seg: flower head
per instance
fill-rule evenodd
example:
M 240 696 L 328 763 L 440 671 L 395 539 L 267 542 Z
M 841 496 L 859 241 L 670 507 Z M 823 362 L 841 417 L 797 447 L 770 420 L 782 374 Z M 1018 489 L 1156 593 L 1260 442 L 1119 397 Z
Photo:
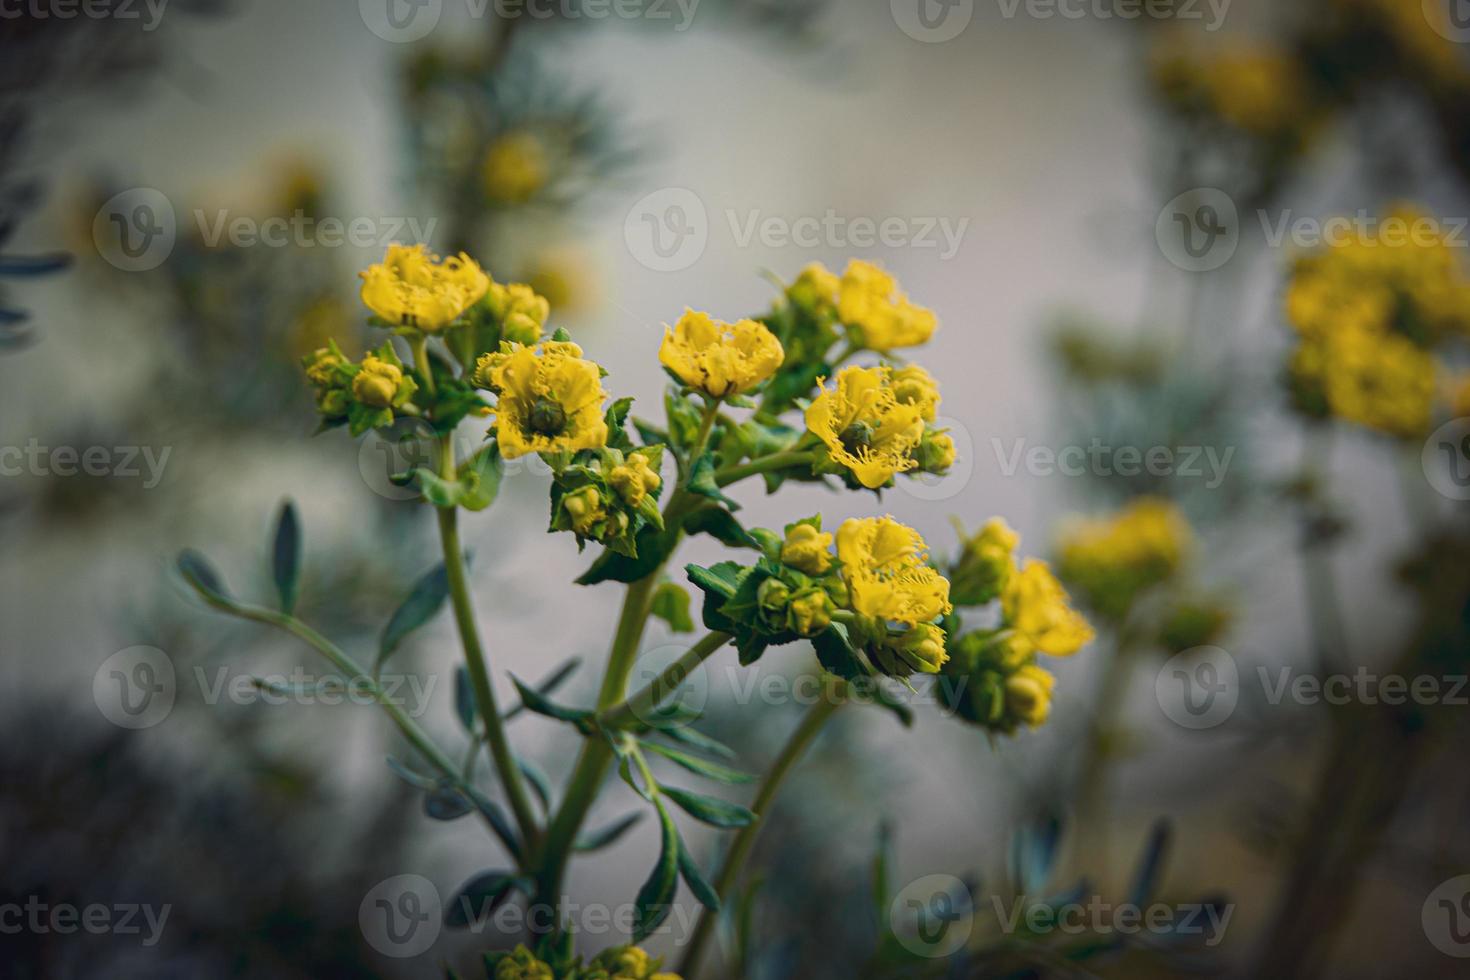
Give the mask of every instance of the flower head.
M 407 246 L 391 244 L 383 261 L 362 272 L 361 298 L 366 306 L 383 319 L 397 326 L 412 328 L 427 333 L 439 333 L 485 295 L 490 285 L 489 277 L 464 253 L 441 261 L 427 251 L 423 245 Z
M 1001 595 L 1003 615 L 1006 623 L 1040 652 L 1053 656 L 1069 656 L 1093 639 L 1094 632 L 1084 617 L 1070 606 L 1066 591 L 1052 573 L 1046 562 L 1029 558 L 1023 566 L 1011 573 Z
M 660 350 L 660 362 L 685 384 L 718 398 L 736 395 L 752 390 L 773 375 L 783 362 L 784 352 L 780 342 L 765 325 L 747 318 L 730 324 L 715 320 L 706 313 L 686 309 L 673 328 L 667 328 Z
M 1002 518 L 991 518 L 974 536 L 966 534 L 961 526 L 956 523 L 962 543 L 962 552 L 949 573 L 954 589 L 954 601 L 961 606 L 976 606 L 985 604 L 997 597 L 1008 579 L 1014 564 L 1014 553 L 1020 542 L 1020 537 Z
M 1059 535 L 1059 574 L 1077 588 L 1094 609 L 1116 619 L 1125 614 L 1140 593 L 1173 577 L 1193 548 L 1194 534 L 1186 518 L 1172 502 L 1158 497 L 1140 497 L 1113 515 L 1099 519 L 1073 520 Z
M 1043 724 L 1049 716 L 1051 705 L 1051 697 L 1056 678 L 1045 669 L 1035 664 L 1029 664 L 1021 667 L 1004 681 L 1004 700 L 1006 711 L 1015 721 L 1034 728 Z
M 629 507 L 637 508 L 649 493 L 657 490 L 662 483 L 660 474 L 654 469 L 645 455 L 635 453 L 628 456 L 623 464 L 613 468 L 608 476 L 608 481 Z
M 492 201 L 504 204 L 517 204 L 530 200 L 546 185 L 549 171 L 546 148 L 540 139 L 530 132 L 516 131 L 501 135 L 491 143 L 485 154 L 482 169 L 484 187 L 487 197 Z
M 532 952 L 523 945 L 519 945 L 511 953 L 499 954 L 499 959 L 494 966 L 492 980 L 554 980 L 554 972 L 550 966 L 536 957 Z
M 851 339 L 862 348 L 882 352 L 927 343 L 937 327 L 937 318 L 931 310 L 911 303 L 893 277 L 877 266 L 860 260 L 851 260 L 841 279 L 838 303 L 838 316 L 849 332 Z
M 902 404 L 918 406 L 922 418 L 927 422 L 935 421 L 938 406 L 941 400 L 937 382 L 925 369 L 916 364 L 909 364 L 892 371 L 891 382 L 897 400 Z
M 504 284 L 492 283 L 485 297 L 486 306 L 501 328 L 500 336 L 502 340 L 532 346 L 539 340 L 550 313 L 550 302 L 528 285 L 519 283 Z
M 353 379 L 352 388 L 353 395 L 359 402 L 372 408 L 387 408 L 401 403 L 398 398 L 401 390 L 413 391 L 403 386 L 404 374 L 401 367 L 370 354 L 363 361 L 358 372 Z
M 795 281 L 786 290 L 787 297 L 794 306 L 814 316 L 835 315 L 841 287 L 841 278 L 817 261 L 803 268 Z
M 921 406 L 900 402 L 892 382 L 892 369 L 885 366 L 866 368 L 851 366 L 843 369 L 838 375 L 835 390 L 829 391 L 824 388 L 807 409 L 805 418 L 808 429 L 821 439 L 831 460 L 850 471 L 863 486 L 872 489 L 882 487 L 897 473 L 913 469 L 919 465 L 913 454 L 924 436 L 924 421 Z
M 649 956 L 647 952 L 637 946 L 619 946 L 605 950 L 592 959 L 578 976 L 580 980 L 681 980 L 676 974 L 658 971 L 664 961 Z
M 508 459 L 532 453 L 570 452 L 601 447 L 607 442 L 608 430 L 601 408 L 606 395 L 601 385 L 601 370 L 596 363 L 582 358 L 582 349 L 574 343 L 553 341 L 530 347 L 505 344 L 502 351 L 480 357 L 474 377 L 476 382 L 499 396 L 495 410 L 495 432 L 502 456 Z
M 875 621 L 900 623 L 911 628 L 953 611 L 949 599 L 949 582 L 928 563 L 927 546 L 918 532 L 888 517 L 846 520 L 837 532 L 837 551 L 843 577 L 850 591 L 850 602 L 854 611 Z

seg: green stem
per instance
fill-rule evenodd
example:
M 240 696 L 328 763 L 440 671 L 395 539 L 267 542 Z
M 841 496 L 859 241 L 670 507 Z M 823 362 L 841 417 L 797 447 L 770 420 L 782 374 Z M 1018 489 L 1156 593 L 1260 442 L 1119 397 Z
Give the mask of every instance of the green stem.
M 606 728 L 622 728 L 641 719 L 663 702 L 706 660 L 733 638 L 728 634 L 716 631 L 706 635 L 644 688 L 621 703 L 600 712 L 597 721 Z
M 490 680 L 474 617 L 458 530 L 456 508 L 436 508 L 451 602 L 464 650 L 466 666 L 480 719 L 484 726 L 487 745 L 528 851 L 533 852 L 539 830 L 524 779 L 511 751 Z
M 769 455 L 738 465 L 726 467 L 716 472 L 715 481 L 718 486 L 724 487 L 753 475 L 810 464 L 814 458 L 813 452 L 792 450 Z
M 786 777 L 831 716 L 844 702 L 839 694 L 829 686 L 822 698 L 810 709 L 781 751 L 761 785 L 751 808 L 757 819 L 739 831 L 733 841 L 713 884 L 722 904 L 726 903 L 768 812 Z M 711 936 L 718 917 L 705 910 L 701 915 L 681 964 L 679 973 L 687 978 L 694 978 L 703 951 Z

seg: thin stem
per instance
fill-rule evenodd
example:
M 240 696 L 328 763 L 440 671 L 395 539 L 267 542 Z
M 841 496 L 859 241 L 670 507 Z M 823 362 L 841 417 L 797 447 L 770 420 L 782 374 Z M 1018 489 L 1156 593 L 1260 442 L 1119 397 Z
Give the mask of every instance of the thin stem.
M 716 631 L 706 635 L 644 688 L 621 703 L 599 713 L 597 721 L 607 728 L 619 728 L 643 718 L 665 700 L 706 660 L 733 638 L 728 634 Z
M 422 334 L 417 334 L 409 340 L 410 347 L 415 365 L 418 367 L 423 379 L 426 394 L 432 397 L 436 392 L 436 387 L 428 354 L 428 338 Z
M 815 455 L 809 451 L 788 450 L 759 458 L 743 464 L 727 467 L 717 471 L 715 475 L 715 481 L 718 486 L 724 487 L 753 475 L 811 464 Z
M 490 679 L 476 625 L 458 533 L 456 508 L 436 508 L 450 596 L 464 651 L 467 670 L 490 752 L 528 851 L 533 849 L 539 830 L 522 774 L 510 749 Z
M 733 840 L 713 885 L 723 905 L 727 901 L 768 812 L 785 779 L 831 716 L 844 702 L 839 693 L 829 687 L 822 698 L 810 709 L 781 751 L 761 785 L 751 808 L 757 819 L 739 831 Z M 691 978 L 695 976 L 701 955 L 711 936 L 718 917 L 705 910 L 701 915 L 681 964 L 680 975 Z

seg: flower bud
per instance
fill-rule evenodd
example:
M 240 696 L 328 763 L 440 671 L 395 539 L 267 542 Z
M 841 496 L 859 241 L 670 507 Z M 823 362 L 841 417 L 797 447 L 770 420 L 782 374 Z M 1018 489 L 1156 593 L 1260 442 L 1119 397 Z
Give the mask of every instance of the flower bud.
M 786 295 L 793 306 L 811 315 L 834 314 L 841 281 L 839 277 L 820 263 L 811 263 L 805 267 L 787 290 Z
M 338 369 L 347 364 L 346 359 L 333 349 L 321 348 L 303 358 L 303 365 L 309 380 L 315 385 L 320 386 L 333 385 L 338 379 Z
M 934 422 L 940 398 L 937 382 L 925 369 L 916 364 L 910 364 L 894 371 L 891 378 L 895 395 L 899 403 L 918 406 L 922 418 L 927 422 Z
M 799 635 L 806 637 L 814 636 L 826 630 L 831 623 L 834 609 L 831 599 L 825 590 L 820 588 L 812 588 L 792 598 L 789 607 L 789 622 L 792 630 Z
M 1004 681 L 1006 713 L 1018 722 L 1034 728 L 1044 723 L 1049 715 L 1051 704 L 1051 695 L 1055 682 L 1054 676 L 1042 668 L 1033 664 L 1022 667 Z
M 554 974 L 550 966 L 538 959 L 523 945 L 519 945 L 513 952 L 503 955 L 495 965 L 491 980 L 554 980 Z
M 824 533 L 810 524 L 797 523 L 788 530 L 780 552 L 781 562 L 809 575 L 818 576 L 825 574 L 833 561 L 828 550 L 833 543 L 833 534 Z
M 352 383 L 352 392 L 355 399 L 362 404 L 374 408 L 387 408 L 392 406 L 404 376 L 401 368 L 370 354 L 364 360 Z
M 922 673 L 938 673 L 948 658 L 945 648 L 945 634 L 943 629 L 931 623 L 921 623 L 914 626 L 893 645 L 893 649 L 913 668 Z
M 937 474 L 945 474 L 955 462 L 957 453 L 953 440 L 947 433 L 939 431 L 926 431 L 916 451 L 916 458 L 919 463 L 919 468 L 925 472 Z
M 955 602 L 960 605 L 971 606 L 983 605 L 999 595 L 1010 575 L 1013 563 L 1013 553 L 1020 541 L 1019 535 L 1000 518 L 993 518 L 985 524 L 978 534 L 967 538 L 961 530 L 963 551 L 951 574 Z
M 628 456 L 624 464 L 613 468 L 608 477 L 609 482 L 619 495 L 630 507 L 637 508 L 648 493 L 655 491 L 661 486 L 661 476 L 652 467 L 646 456 L 634 453 Z
M 762 582 L 757 591 L 757 603 L 764 614 L 773 621 L 780 622 L 784 620 L 786 611 L 791 598 L 790 588 L 777 578 L 769 578 Z
M 607 516 L 602 504 L 601 495 L 596 487 L 588 485 L 581 488 L 563 498 L 562 505 L 575 532 L 582 535 L 590 535 L 592 527 Z

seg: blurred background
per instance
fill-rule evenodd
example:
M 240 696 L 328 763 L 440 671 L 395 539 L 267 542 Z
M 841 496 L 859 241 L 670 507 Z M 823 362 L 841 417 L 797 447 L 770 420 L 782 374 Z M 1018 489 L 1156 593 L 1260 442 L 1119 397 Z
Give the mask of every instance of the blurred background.
M 1005 516 L 1029 553 L 1052 557 L 1099 627 L 1096 643 L 1061 665 L 1053 717 L 1039 730 L 994 739 L 929 708 L 906 730 L 883 712 L 850 712 L 817 744 L 759 841 L 750 954 L 725 946 L 726 973 L 760 978 L 885 976 L 1460 975 L 1470 950 L 1470 780 L 1464 768 L 1470 649 L 1470 387 L 1466 384 L 1470 22 L 1458 0 L 1216 0 L 1212 3 L 739 0 L 376 3 L 31 1 L 0 6 L 0 698 L 0 909 L 106 907 L 98 930 L 1 926 L 7 976 L 431 976 L 517 937 L 444 928 L 411 956 L 383 941 L 359 914 L 385 882 L 416 874 L 444 897 L 501 856 L 479 825 L 434 819 L 382 762 L 399 747 L 390 725 L 366 705 L 266 703 L 250 678 L 323 670 L 302 644 L 209 614 L 180 587 L 171 560 L 186 545 L 207 552 L 241 595 L 269 591 L 268 534 L 282 498 L 298 502 L 308 547 L 301 617 L 369 659 L 389 613 L 436 560 L 429 514 L 388 481 L 393 444 L 314 431 L 298 359 L 334 336 L 355 357 L 373 340 L 356 297 L 357 274 L 395 240 L 473 253 L 498 281 L 530 281 L 623 394 L 657 405 L 661 327 L 690 306 L 730 319 L 762 312 L 807 262 L 878 261 L 942 322 L 920 359 L 938 377 L 961 460 L 946 478 L 901 483 L 881 500 L 790 485 L 778 499 L 744 489 L 747 523 L 774 526 L 819 510 L 828 522 L 889 511 L 946 554 L 960 547 L 951 526 Z M 546 470 L 518 460 L 494 509 L 465 522 L 478 610 L 501 690 L 575 656 L 600 667 L 621 590 L 571 585 L 590 557 L 544 530 Z M 1074 894 L 1211 910 L 1217 930 L 1127 935 L 1007 927 L 1013 896 L 1048 899 Z M 456 638 L 441 615 L 395 655 L 411 712 L 452 745 Z M 891 898 L 942 874 L 973 898 L 942 958 L 909 949 L 901 903 L 872 900 L 876 854 Z M 800 706 L 767 705 L 754 726 L 735 703 L 748 676 L 711 670 L 705 710 L 754 770 L 776 751 Z M 626 904 L 658 844 L 647 820 L 612 849 L 572 866 L 576 902 Z M 1426 221 L 1433 242 L 1393 269 L 1345 258 L 1329 300 L 1310 293 L 1331 258 L 1377 238 L 1391 213 Z M 1169 507 L 1167 555 L 1088 562 L 1086 546 L 1140 504 Z M 1299 349 L 1376 302 L 1405 346 L 1355 347 L 1315 375 Z M 530 716 L 511 726 L 518 749 L 560 785 L 577 745 L 566 730 Z M 786 647 L 751 669 L 791 677 L 813 667 L 806 647 Z M 560 690 L 569 704 L 591 698 L 597 671 L 584 668 Z M 1426 679 L 1425 697 L 1384 697 L 1387 678 Z M 617 786 L 592 818 L 606 824 L 631 808 Z M 653 661 L 681 642 L 656 623 L 646 643 Z M 132 703 L 122 677 L 156 686 L 158 699 Z M 700 538 L 687 560 L 718 560 L 719 545 Z M 588 929 L 588 950 L 627 940 Z M 1347 216 L 1347 240 L 1321 224 Z

